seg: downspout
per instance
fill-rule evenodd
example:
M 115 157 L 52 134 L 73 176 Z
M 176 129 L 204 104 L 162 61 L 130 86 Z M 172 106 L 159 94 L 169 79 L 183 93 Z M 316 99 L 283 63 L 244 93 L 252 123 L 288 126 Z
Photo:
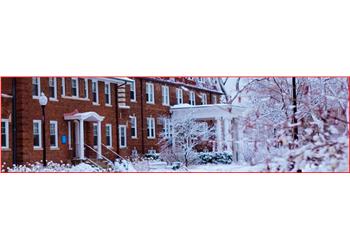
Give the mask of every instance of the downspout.
M 12 127 L 12 161 L 13 165 L 17 165 L 17 124 L 17 119 L 16 100 L 16 78 L 13 78 L 12 81 L 12 120 L 13 118 Z
M 141 77 L 140 79 L 140 84 L 141 88 L 140 92 L 141 100 L 141 142 L 142 150 L 142 154 L 145 154 L 144 139 L 144 101 L 143 86 L 143 82 Z

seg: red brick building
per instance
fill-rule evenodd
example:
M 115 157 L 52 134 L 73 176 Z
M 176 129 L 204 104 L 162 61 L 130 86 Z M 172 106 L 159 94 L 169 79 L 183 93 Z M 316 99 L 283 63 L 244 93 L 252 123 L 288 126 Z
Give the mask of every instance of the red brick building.
M 1 165 L 11 166 L 13 163 L 20 164 L 33 162 L 42 160 L 43 150 L 42 140 L 45 135 L 46 142 L 47 160 L 57 162 L 70 162 L 74 159 L 95 158 L 100 154 L 110 159 L 116 158 L 118 154 L 124 157 L 129 157 L 133 155 L 142 155 L 149 152 L 157 152 L 159 148 L 158 142 L 160 133 L 167 129 L 163 118 L 170 115 L 170 107 L 177 104 L 187 103 L 192 105 L 211 104 L 217 103 L 221 94 L 218 85 L 218 78 L 154 78 L 148 77 L 126 78 L 112 78 L 48 77 L 30 77 L 14 78 L 4 77 L 1 85 L 2 151 Z M 44 135 L 42 130 L 42 112 L 39 102 L 39 98 L 42 92 L 48 97 L 48 103 L 45 108 L 46 118 Z

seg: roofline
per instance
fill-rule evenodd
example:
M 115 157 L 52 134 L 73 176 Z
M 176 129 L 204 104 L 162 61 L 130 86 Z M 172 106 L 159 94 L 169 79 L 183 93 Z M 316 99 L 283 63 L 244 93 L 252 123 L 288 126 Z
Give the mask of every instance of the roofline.
M 178 85 L 186 87 L 200 90 L 214 93 L 222 95 L 224 94 L 221 91 L 208 89 L 207 88 L 203 88 L 180 82 L 172 82 L 167 80 L 161 79 L 150 77 L 135 77 L 137 78 L 144 79 L 152 81 L 156 81 L 158 82 L 170 84 L 174 85 Z

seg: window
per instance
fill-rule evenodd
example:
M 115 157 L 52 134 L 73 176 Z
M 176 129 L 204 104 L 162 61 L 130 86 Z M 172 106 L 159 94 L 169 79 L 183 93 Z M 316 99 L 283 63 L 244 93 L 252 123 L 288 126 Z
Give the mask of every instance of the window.
M 156 138 L 155 137 L 155 119 L 153 118 L 149 118 L 151 117 L 147 118 L 147 138 L 152 139 Z
M 42 130 L 41 124 L 41 120 L 34 120 L 33 123 L 33 143 L 34 149 L 40 149 L 42 146 L 41 141 L 42 143 L 42 137 L 41 128 Z
M 105 84 L 105 101 L 106 105 L 111 105 L 111 89 L 110 84 L 111 83 L 107 82 Z
M 50 77 L 49 80 L 49 95 L 50 99 L 57 100 L 57 79 L 55 78 Z
M 71 79 L 72 95 L 74 97 L 79 97 L 79 89 L 78 78 L 73 78 Z
M 146 102 L 152 104 L 156 103 L 154 101 L 154 87 L 153 83 L 146 83 Z
M 178 88 L 177 90 L 176 88 L 176 92 L 177 104 L 183 104 L 183 90 Z
M 119 125 L 119 147 L 122 148 L 126 148 L 127 143 L 126 138 L 126 126 L 124 125 Z
M 36 98 L 39 98 L 40 94 L 40 78 L 36 77 L 33 77 L 32 80 L 32 96 Z
M 136 85 L 135 81 L 131 81 L 133 82 L 130 82 L 130 100 L 134 102 L 136 102 Z
M 196 97 L 194 91 L 190 91 L 189 96 L 189 104 L 192 105 L 196 105 Z
M 98 128 L 96 123 L 94 123 L 93 126 L 93 146 L 97 146 L 98 144 Z
M 98 82 L 94 80 L 92 82 L 92 90 L 93 102 L 94 104 L 98 104 L 99 101 L 98 96 Z
M 212 97 L 212 102 L 213 104 L 217 104 L 217 97 L 218 96 L 214 95 Z
M 203 93 L 202 92 L 201 99 L 202 105 L 206 105 L 207 103 L 207 94 Z
M 9 120 L 7 119 L 2 119 L 1 122 L 1 126 L 2 138 L 1 136 L 2 149 L 8 149 L 9 147 Z
M 169 92 L 169 87 L 167 86 L 162 86 L 162 104 L 165 105 L 170 105 Z
M 171 137 L 171 120 L 167 118 L 164 118 L 163 121 L 163 134 L 165 138 L 167 138 Z
M 65 78 L 61 78 L 61 95 L 64 96 L 66 95 L 65 86 Z
M 136 137 L 137 139 L 137 120 L 136 116 L 132 116 L 130 117 L 131 123 L 131 138 L 135 139 Z
M 84 82 L 84 98 L 87 99 L 88 99 L 88 79 L 85 79 Z
M 50 147 L 53 148 L 58 148 L 58 128 L 57 121 L 50 121 Z
M 111 147 L 112 147 L 112 125 L 110 124 L 106 124 L 106 146 Z

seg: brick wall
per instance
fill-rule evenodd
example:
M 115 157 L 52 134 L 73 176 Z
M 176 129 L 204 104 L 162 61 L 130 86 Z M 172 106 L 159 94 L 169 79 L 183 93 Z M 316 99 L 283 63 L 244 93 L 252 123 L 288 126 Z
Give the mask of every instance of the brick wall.
M 57 78 L 57 100 L 49 100 L 46 109 L 46 133 L 47 159 L 57 162 L 61 160 L 65 162 L 69 162 L 75 154 L 74 149 L 74 142 L 75 132 L 73 120 L 71 123 L 72 151 L 68 145 L 68 122 L 64 120 L 64 114 L 73 112 L 75 110 L 82 112 L 88 112 L 93 111 L 100 115 L 105 117 L 102 123 L 102 143 L 106 145 L 106 124 L 112 124 L 112 150 L 125 157 L 129 157 L 134 149 L 140 154 L 147 153 L 149 149 L 159 150 L 158 141 L 158 135 L 162 132 L 162 127 L 157 118 L 165 116 L 170 116 L 170 107 L 162 105 L 162 85 L 168 85 L 170 92 L 170 105 L 176 105 L 176 88 L 180 87 L 173 84 L 169 84 L 159 81 L 153 81 L 155 93 L 155 104 L 150 104 L 146 103 L 146 83 L 150 79 L 142 78 L 134 78 L 136 85 L 136 102 L 130 101 L 130 84 L 125 84 L 125 91 L 126 105 L 123 107 L 118 106 L 118 97 L 117 99 L 118 88 L 118 84 L 111 84 L 111 95 L 112 105 L 106 107 L 104 89 L 104 82 L 100 80 L 98 85 L 99 101 L 98 105 L 93 104 L 92 99 L 92 93 L 91 80 L 88 81 L 88 99 L 81 98 L 77 99 L 71 97 L 72 93 L 71 88 L 71 78 L 65 78 L 65 91 L 66 95 L 62 97 L 61 84 L 62 78 Z M 32 98 L 32 78 L 24 78 L 16 78 L 17 86 L 17 161 L 21 163 L 40 161 L 43 153 L 42 149 L 36 150 L 33 147 L 33 120 L 42 120 L 41 108 L 37 99 Z M 49 120 L 58 121 L 58 149 L 51 149 L 49 145 Z M 127 148 L 119 148 L 118 133 L 118 129 L 119 125 L 126 125 L 127 129 Z M 85 142 L 92 147 L 93 141 L 93 126 L 91 122 L 84 122 L 84 136 Z M 155 139 L 151 139 L 147 138 L 147 117 L 151 117 L 155 118 L 156 130 L 157 135 Z M 12 114 L 11 105 L 12 98 L 2 98 L 2 118 L 8 118 Z M 137 139 L 131 139 L 131 133 L 130 116 L 136 116 L 137 120 Z M 201 104 L 200 93 L 207 93 L 208 100 L 208 104 L 212 102 L 212 92 L 192 88 L 196 93 L 196 104 Z M 3 78 L 2 83 L 2 93 L 7 93 L 11 94 L 11 78 Z M 49 97 L 49 78 L 41 78 L 40 81 L 41 90 Z M 11 151 L 2 151 L 2 161 L 11 164 Z M 79 96 L 83 96 L 84 88 L 84 79 L 79 78 Z M 109 158 L 113 158 L 113 153 L 102 147 L 104 156 L 105 155 Z M 189 99 L 189 94 L 184 89 L 183 93 L 184 99 L 184 103 L 188 103 Z M 61 139 L 64 134 L 67 139 L 67 143 L 63 144 Z M 92 158 L 95 153 L 86 151 Z M 10 124 L 10 133 L 11 135 L 11 122 Z M 10 135 L 10 145 L 12 139 Z M 193 90 L 187 86 L 186 88 Z

